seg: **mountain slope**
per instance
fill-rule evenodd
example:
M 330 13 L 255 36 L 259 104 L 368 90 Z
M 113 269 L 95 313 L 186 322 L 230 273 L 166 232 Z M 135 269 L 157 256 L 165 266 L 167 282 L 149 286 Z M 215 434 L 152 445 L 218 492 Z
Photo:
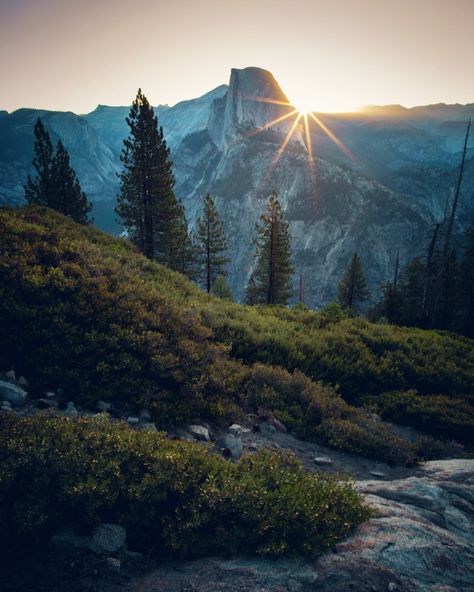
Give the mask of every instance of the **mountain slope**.
M 232 69 L 229 85 L 223 85 L 197 99 L 182 102 L 172 107 L 157 107 L 156 112 L 172 151 L 177 194 L 183 200 L 192 227 L 206 191 L 213 193 L 229 237 L 232 260 L 229 279 L 235 298 L 241 298 L 253 264 L 252 240 L 255 224 L 272 189 L 278 191 L 290 222 L 294 242 L 295 292 L 301 274 L 304 281 L 304 301 L 311 306 L 320 306 L 334 298 L 336 285 L 353 252 L 358 250 L 364 261 L 374 297 L 381 283 L 392 276 L 397 250 L 400 254 L 402 265 L 415 255 L 421 254 L 433 224 L 442 220 L 455 182 L 467 116 L 474 115 L 474 105 L 435 105 L 408 109 L 398 106 L 371 108 L 354 115 L 317 115 L 348 149 L 343 151 L 310 117 L 310 132 L 314 156 L 314 180 L 309 172 L 308 155 L 301 128 L 296 128 L 294 137 L 277 163 L 275 158 L 294 118 L 283 119 L 267 129 L 265 125 L 291 111 L 284 93 L 270 73 L 258 68 Z M 54 137 L 61 137 L 69 150 L 83 186 L 95 203 L 94 215 L 98 226 L 119 233 L 113 209 L 123 139 L 127 133 L 126 117 L 129 107 L 100 107 L 85 116 L 24 110 L 0 117 L 0 199 L 2 203 L 21 203 L 23 182 L 31 168 L 34 119 L 41 114 Z M 474 151 L 471 143 L 459 213 L 459 228 L 474 218 L 474 197 L 470 182 L 474 175 Z

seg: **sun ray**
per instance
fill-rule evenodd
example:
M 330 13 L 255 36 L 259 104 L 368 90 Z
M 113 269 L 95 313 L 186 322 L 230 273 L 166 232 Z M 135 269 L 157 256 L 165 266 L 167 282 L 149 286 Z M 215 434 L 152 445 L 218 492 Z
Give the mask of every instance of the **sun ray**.
M 276 118 L 266 123 L 262 126 L 245 134 L 245 137 L 251 137 L 277 124 L 285 120 L 298 113 L 298 109 L 294 109 L 294 110 L 286 114 Z
M 256 96 L 250 96 L 248 97 L 244 97 L 246 101 L 247 100 L 248 100 L 267 103 L 285 106 L 294 108 L 294 106 L 288 102 L 273 99 L 264 97 Z
M 359 163 L 359 161 L 337 136 L 316 116 L 311 111 L 309 114 L 316 123 L 328 136 L 341 150 L 346 156 L 355 162 Z
M 270 171 L 272 170 L 277 163 L 281 157 L 287 146 L 303 114 L 299 112 L 286 136 L 275 157 L 272 162 Z
M 313 154 L 311 137 L 310 136 L 309 129 L 308 114 L 304 112 L 304 127 L 306 143 L 308 160 L 309 169 L 311 182 L 313 186 L 313 190 L 315 187 L 314 162 Z

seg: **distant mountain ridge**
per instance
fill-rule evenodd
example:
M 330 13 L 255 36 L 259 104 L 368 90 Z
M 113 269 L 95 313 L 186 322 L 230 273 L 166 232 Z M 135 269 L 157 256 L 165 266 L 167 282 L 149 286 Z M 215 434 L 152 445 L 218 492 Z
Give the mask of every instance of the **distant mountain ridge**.
M 396 251 L 400 250 L 402 262 L 423 251 L 425 239 L 433 223 L 442 219 L 454 184 L 467 119 L 474 116 L 474 105 L 431 105 L 406 109 L 399 106 L 373 107 L 353 114 L 317 114 L 348 150 L 343 151 L 313 122 L 310 127 L 314 158 L 314 179 L 309 172 L 307 148 L 300 128 L 276 165 L 272 164 L 293 119 L 289 118 L 256 134 L 257 129 L 291 111 L 284 93 L 270 72 L 255 67 L 232 70 L 229 85 L 222 85 L 196 99 L 180 102 L 172 107 L 160 106 L 155 110 L 172 152 L 177 195 L 184 200 L 191 226 L 207 191 L 214 195 L 230 240 L 231 250 L 230 282 L 235 296 L 240 299 L 252 265 L 252 238 L 255 224 L 272 188 L 277 190 L 291 225 L 296 276 L 304 275 L 305 301 L 312 306 L 324 304 L 334 297 L 336 284 L 353 251 L 358 250 L 365 262 L 372 291 L 392 275 Z M 128 131 L 125 119 L 130 107 L 111 107 L 100 105 L 91 113 L 79 116 L 74 113 L 21 109 L 10 114 L 0 111 L 0 204 L 22 203 L 23 185 L 30 170 L 33 153 L 33 125 L 39 115 L 55 140 L 61 138 L 69 151 L 83 188 L 94 202 L 94 215 L 97 226 L 118 232 L 113 209 L 118 187 L 121 148 Z M 459 224 L 465 224 L 474 218 L 474 144 L 471 140 L 460 207 Z

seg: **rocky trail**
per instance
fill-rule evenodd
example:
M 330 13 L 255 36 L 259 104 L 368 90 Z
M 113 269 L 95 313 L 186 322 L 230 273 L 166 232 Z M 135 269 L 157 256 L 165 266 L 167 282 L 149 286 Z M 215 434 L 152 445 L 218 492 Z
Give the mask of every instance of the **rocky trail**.
M 2 567 L 2 591 L 145 592 L 225 592 L 229 591 L 288 592 L 318 591 L 325 592 L 361 591 L 376 592 L 468 592 L 474 590 L 474 459 L 453 459 L 427 462 L 414 467 L 391 466 L 296 439 L 276 418 L 249 416 L 246 426 L 234 424 L 224 431 L 203 423 L 196 423 L 176 430 L 168 437 L 213 443 L 213 449 L 233 459 L 262 448 L 288 450 L 300 458 L 307 470 L 349 475 L 374 511 L 373 517 L 327 553 L 315 559 L 208 558 L 190 561 L 160 563 L 126 549 L 126 532 L 119 527 L 111 525 L 89 537 L 82 537 L 70 532 L 58 533 L 49 548 L 36 557 L 24 557 L 21 569 L 7 564 Z M 0 383 L 1 412 L 33 413 L 39 405 L 64 414 L 111 412 L 110 405 L 102 401 L 95 411 L 76 410 L 73 404 L 56 405 L 54 393 L 33 404 L 17 390 L 28 386 L 11 375 Z M 135 429 L 156 429 L 145 409 L 127 419 Z

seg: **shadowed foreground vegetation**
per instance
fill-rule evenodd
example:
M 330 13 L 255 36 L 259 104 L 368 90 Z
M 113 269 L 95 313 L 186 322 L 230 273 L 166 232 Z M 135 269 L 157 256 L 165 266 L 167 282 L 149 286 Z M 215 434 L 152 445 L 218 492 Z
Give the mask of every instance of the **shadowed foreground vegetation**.
M 328 548 L 369 516 L 370 512 L 351 485 L 326 475 L 311 475 L 291 456 L 264 451 L 245 457 L 235 464 L 209 453 L 204 445 L 167 440 L 162 434 L 132 430 L 123 422 L 111 422 L 106 418 L 77 418 L 51 417 L 45 414 L 22 419 L 13 414 L 2 414 L 0 418 L 0 542 L 11 547 L 13 543 L 32 545 L 48 538 L 59 528 L 69 525 L 84 533 L 92 530 L 99 521 L 118 522 L 126 527 L 129 543 L 132 549 L 151 550 L 158 556 L 194 557 L 245 552 L 277 556 L 287 552 L 310 555 Z
M 471 444 L 473 423 L 474 351 L 471 340 L 448 334 L 372 324 L 362 319 L 349 319 L 335 307 L 318 313 L 296 308 L 242 306 L 205 294 L 182 276 L 145 259 L 125 240 L 117 239 L 90 227 L 80 226 L 44 207 L 0 211 L 0 367 L 15 369 L 29 378 L 34 392 L 61 387 L 68 398 L 86 406 L 105 398 L 135 410 L 140 406 L 150 408 L 159 427 L 199 417 L 225 423 L 264 406 L 303 438 L 318 440 L 336 448 L 395 463 L 411 463 L 418 455 L 417 447 L 397 437 L 387 426 L 353 405 L 368 402 L 387 416 L 438 434 L 437 425 L 444 425 L 443 436 Z M 388 394 L 412 389 L 420 399 L 436 397 L 437 405 L 427 411 L 427 405 L 411 405 L 407 413 L 395 409 Z

